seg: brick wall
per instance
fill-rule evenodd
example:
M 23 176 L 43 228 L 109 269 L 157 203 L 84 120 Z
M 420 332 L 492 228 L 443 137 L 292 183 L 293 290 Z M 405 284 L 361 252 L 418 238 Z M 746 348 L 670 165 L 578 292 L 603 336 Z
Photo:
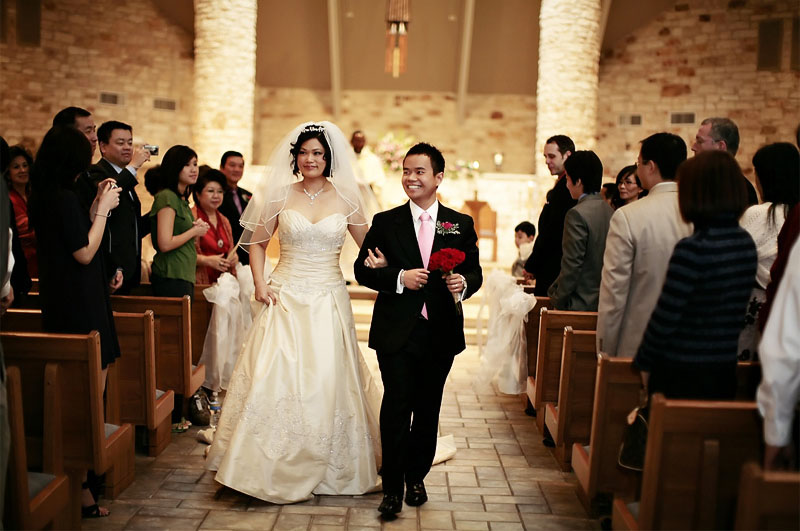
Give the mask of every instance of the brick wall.
M 72 105 L 86 108 L 92 112 L 97 126 L 109 119 L 121 120 L 134 126 L 134 140 L 162 145 L 162 154 L 170 145 L 191 143 L 191 91 L 193 76 L 192 40 L 188 34 L 162 17 L 150 2 L 100 2 L 92 0 L 44 0 L 42 4 L 41 27 L 41 47 L 29 47 L 16 44 L 14 2 L 6 2 L 8 37 L 0 47 L 0 132 L 10 144 L 22 143 L 31 148 L 35 148 L 51 124 L 53 116 L 62 108 Z M 99 103 L 99 95 L 102 90 L 122 95 L 123 104 L 115 106 Z M 178 105 L 175 111 L 157 110 L 152 103 L 155 98 L 174 99 Z
M 754 153 L 761 145 L 778 141 L 794 141 L 795 131 L 800 121 L 800 73 L 789 69 L 791 17 L 800 15 L 800 4 L 795 0 L 678 0 L 674 8 L 664 12 L 654 20 L 635 31 L 601 59 L 598 128 L 598 152 L 605 164 L 607 176 L 615 175 L 620 168 L 633 162 L 638 154 L 640 140 L 652 133 L 665 130 L 682 136 L 690 147 L 702 119 L 713 116 L 728 116 L 738 123 L 741 139 L 737 159 L 749 178 L 754 179 L 751 160 Z M 780 18 L 790 21 L 784 26 L 783 57 L 781 72 L 756 71 L 759 20 Z M 669 115 L 671 111 L 695 113 L 697 124 L 670 126 Z M 642 114 L 642 126 L 619 126 L 619 114 Z

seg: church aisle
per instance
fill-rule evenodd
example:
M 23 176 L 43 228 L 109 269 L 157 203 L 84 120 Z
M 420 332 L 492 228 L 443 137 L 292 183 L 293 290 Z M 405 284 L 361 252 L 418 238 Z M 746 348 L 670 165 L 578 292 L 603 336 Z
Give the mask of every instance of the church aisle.
M 478 366 L 477 347 L 469 346 L 457 358 L 446 387 L 441 417 L 441 433 L 455 435 L 458 451 L 452 460 L 434 467 L 426 479 L 430 501 L 419 508 L 405 507 L 396 521 L 382 524 L 376 509 L 381 499 L 381 493 L 355 497 L 318 496 L 306 503 L 284 506 L 268 504 L 218 486 L 210 472 L 203 471 L 203 452 L 206 446 L 195 439 L 197 428 L 173 437 L 173 441 L 161 456 L 154 458 L 137 455 L 136 481 L 115 501 L 105 501 L 112 513 L 109 518 L 83 521 L 84 529 L 214 529 L 311 530 L 324 531 L 386 528 L 390 529 L 527 530 L 550 529 L 600 529 L 597 520 L 589 520 L 575 493 L 575 475 L 559 471 L 554 459 L 543 445 L 533 419 L 524 415 L 520 398 L 503 395 L 477 395 L 472 388 L 472 377 Z

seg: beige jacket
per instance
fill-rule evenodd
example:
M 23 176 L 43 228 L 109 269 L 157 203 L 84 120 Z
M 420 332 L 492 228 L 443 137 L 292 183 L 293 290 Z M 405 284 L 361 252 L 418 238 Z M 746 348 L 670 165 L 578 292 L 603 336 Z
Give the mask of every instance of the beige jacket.
M 692 225 L 685 222 L 680 214 L 678 204 L 678 184 L 673 181 L 665 181 L 654 186 L 646 197 L 618 209 L 611 218 L 605 249 L 598 307 L 597 344 L 598 352 L 604 352 L 611 356 L 632 357 L 636 354 L 649 320 L 662 290 L 669 261 L 676 243 L 693 232 Z

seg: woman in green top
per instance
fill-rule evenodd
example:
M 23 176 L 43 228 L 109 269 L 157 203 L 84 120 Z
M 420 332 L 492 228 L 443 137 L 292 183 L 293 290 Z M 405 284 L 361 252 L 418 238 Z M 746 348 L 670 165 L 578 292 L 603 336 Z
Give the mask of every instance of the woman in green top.
M 156 193 L 150 214 L 152 239 L 156 253 L 153 259 L 151 281 L 155 296 L 180 297 L 184 295 L 193 295 L 197 257 L 194 239 L 205 234 L 209 227 L 205 221 L 194 219 L 187 199 L 198 176 L 197 155 L 190 147 L 181 145 L 177 145 L 170 148 L 164 155 L 158 176 L 160 190 Z

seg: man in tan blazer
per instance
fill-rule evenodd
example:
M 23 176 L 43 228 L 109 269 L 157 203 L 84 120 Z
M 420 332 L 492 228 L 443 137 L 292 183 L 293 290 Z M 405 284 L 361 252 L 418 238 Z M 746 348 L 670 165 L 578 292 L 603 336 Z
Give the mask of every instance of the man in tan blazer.
M 597 349 L 611 356 L 632 357 L 636 354 L 648 322 L 661 292 L 670 258 L 676 242 L 692 233 L 692 226 L 682 219 L 678 205 L 678 186 L 674 179 L 678 167 L 687 157 L 687 146 L 680 137 L 667 133 L 657 133 L 642 141 L 637 164 L 637 175 L 649 194 L 642 199 L 620 208 L 611 218 L 604 255 L 598 310 Z

